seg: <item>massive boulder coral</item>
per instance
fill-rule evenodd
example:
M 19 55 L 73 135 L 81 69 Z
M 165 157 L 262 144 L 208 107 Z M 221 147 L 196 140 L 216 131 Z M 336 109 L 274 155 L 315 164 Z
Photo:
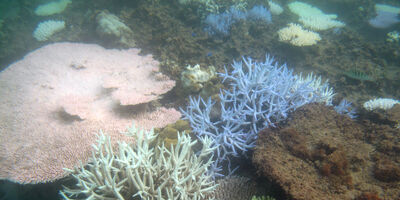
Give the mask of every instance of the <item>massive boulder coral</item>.
M 72 168 L 81 161 L 85 163 L 90 155 L 91 146 L 96 140 L 96 134 L 100 128 L 111 136 L 112 140 L 132 140 L 119 133 L 134 121 L 138 126 L 148 129 L 152 127 L 162 127 L 174 122 L 180 118 L 180 113 L 173 108 L 150 108 L 147 104 L 173 88 L 176 83 L 159 72 L 158 63 L 150 55 L 144 56 L 139 55 L 139 49 L 115 50 L 107 50 L 97 45 L 73 43 L 55 43 L 43 47 L 29 54 L 0 73 L 0 179 L 6 179 L 21 183 L 35 183 L 53 181 L 67 175 L 62 168 Z
M 400 171 L 398 150 L 400 146 L 400 130 L 385 124 L 376 124 L 367 119 L 357 122 L 344 115 L 339 114 L 333 109 L 324 105 L 313 103 L 299 108 L 290 115 L 286 121 L 281 123 L 275 128 L 267 128 L 260 132 L 252 162 L 257 166 L 259 173 L 276 183 L 285 191 L 289 199 L 333 199 L 364 199 L 368 196 L 373 196 L 377 199 L 398 199 L 400 192 Z

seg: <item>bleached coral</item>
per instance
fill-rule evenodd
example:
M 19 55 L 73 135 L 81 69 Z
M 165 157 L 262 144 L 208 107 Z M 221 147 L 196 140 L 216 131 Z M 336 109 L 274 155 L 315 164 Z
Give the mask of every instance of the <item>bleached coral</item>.
M 125 24 L 115 15 L 104 11 L 101 11 L 96 17 L 97 22 L 98 26 L 96 30 L 99 35 L 104 36 L 110 36 L 116 38 L 120 43 L 125 45 L 129 47 L 133 47 L 136 46 L 133 37 L 133 31 Z
M 38 24 L 38 25 L 33 33 L 33 37 L 39 41 L 44 41 L 48 40 L 51 36 L 57 32 L 58 32 L 65 28 L 65 23 L 64 21 L 48 20 Z
M 278 4 L 270 0 L 268 2 L 268 3 L 270 10 L 270 12 L 274 15 L 279 15 L 283 12 L 283 8 Z
M 398 15 L 400 11 L 400 8 L 389 5 L 383 4 L 376 4 L 375 6 L 376 16 L 368 21 L 371 26 L 375 28 L 388 28 L 391 26 L 400 22 L 400 19 L 398 19 Z
M 124 131 L 132 121 L 146 129 L 164 127 L 168 124 L 176 122 L 181 116 L 180 112 L 172 108 L 167 108 L 152 103 L 174 87 L 175 83 L 159 71 L 159 63 L 150 55 L 141 55 L 141 49 L 106 49 L 96 44 L 66 43 L 52 43 L 27 54 L 22 60 L 15 62 L 0 72 L 0 147 L 0 179 L 5 179 L 22 184 L 52 182 L 67 176 L 63 168 L 72 168 L 82 162 L 86 164 L 91 154 L 92 149 L 91 145 L 96 141 L 96 133 L 100 128 L 109 134 L 112 141 L 129 141 L 128 137 L 121 137 L 120 131 Z
M 60 13 L 64 11 L 67 6 L 71 3 L 71 0 L 58 0 L 60 1 L 55 1 L 40 5 L 35 9 L 35 14 L 41 16 L 47 16 Z
M 293 88 L 297 89 L 297 87 L 299 87 L 303 84 L 308 84 L 308 86 L 312 88 L 314 92 L 309 94 L 309 95 L 314 96 L 318 98 L 318 102 L 323 103 L 326 105 L 332 105 L 332 101 L 333 97 L 335 94 L 332 87 L 328 87 L 328 82 L 329 80 L 322 81 L 322 77 L 320 76 L 314 75 L 314 73 L 312 72 L 305 77 L 304 78 L 301 74 L 298 76 L 298 80 L 297 82 Z
M 289 113 L 308 103 L 317 102 L 323 103 L 331 105 L 333 95 L 333 89 L 329 85 L 327 81 L 323 82 L 320 77 L 313 75 L 309 75 L 305 78 L 294 74 L 292 70 L 288 69 L 285 65 L 279 65 L 271 56 L 267 55 L 265 62 L 257 62 L 249 58 L 243 58 L 243 62 L 234 62 L 232 66 L 233 71 L 229 73 L 225 67 L 225 73 L 218 73 L 224 82 L 228 82 L 230 89 L 220 91 L 220 106 L 215 106 L 216 102 L 210 99 L 206 100 L 200 97 L 196 98 L 190 97 L 190 102 L 186 109 L 182 111 L 185 117 L 190 123 L 195 133 L 200 137 L 208 136 L 212 138 L 215 146 L 217 146 L 217 164 L 225 160 L 230 161 L 231 156 L 237 157 L 255 146 L 258 131 L 270 127 L 287 118 Z M 220 116 L 215 116 L 217 112 Z
M 92 162 L 86 167 L 82 166 L 73 170 L 67 169 L 68 171 L 72 172 L 74 177 L 78 182 L 75 189 L 65 187 L 61 194 L 65 199 L 84 196 L 88 199 L 97 199 L 101 200 L 110 199 L 130 199 L 133 197 L 140 197 L 141 199 L 176 200 L 193 200 L 204 199 L 214 191 L 216 185 L 210 176 L 207 172 L 213 161 L 211 155 L 214 150 L 211 146 L 212 141 L 205 136 L 202 140 L 203 146 L 200 152 L 196 155 L 193 151 L 192 147 L 197 143 L 188 135 L 183 134 L 178 134 L 178 141 L 175 146 L 167 147 L 163 145 L 158 147 L 151 147 L 155 141 L 157 136 L 153 131 L 148 131 L 140 130 L 132 126 L 126 134 L 131 136 L 136 137 L 136 144 L 128 144 L 124 142 L 119 143 L 118 150 L 114 151 L 108 136 L 101 134 L 92 157 Z
M 363 106 L 366 110 L 370 111 L 378 109 L 381 109 L 386 110 L 391 109 L 394 105 L 399 104 L 400 104 L 400 101 L 398 100 L 391 99 L 387 98 L 374 98 L 376 99 L 372 99 L 364 103 Z
M 333 14 L 326 14 L 324 13 L 319 9 L 315 7 L 308 4 L 296 1 L 289 4 L 288 5 L 288 6 L 291 11 L 299 16 L 299 20 L 304 26 L 313 30 L 326 30 L 332 28 L 345 26 L 345 24 L 344 23 L 334 19 L 338 18 L 337 17 L 337 15 Z
M 317 42 L 321 40 L 321 38 L 318 33 L 303 29 L 300 25 L 292 23 L 290 23 L 287 27 L 283 28 L 278 31 L 279 39 L 281 41 L 286 41 L 296 46 L 308 46 L 316 44 Z
M 215 68 L 212 66 L 209 67 L 208 70 L 202 70 L 198 64 L 194 66 L 188 65 L 186 68 L 181 74 L 181 79 L 182 83 L 185 88 L 189 88 L 194 90 L 197 91 L 203 88 L 203 83 L 205 83 L 215 76 Z

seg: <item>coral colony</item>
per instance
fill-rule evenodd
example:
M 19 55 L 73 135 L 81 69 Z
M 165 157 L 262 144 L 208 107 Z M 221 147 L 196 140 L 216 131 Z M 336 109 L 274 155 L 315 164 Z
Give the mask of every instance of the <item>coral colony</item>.
M 376 4 L 375 6 L 376 16 L 368 21 L 371 26 L 375 28 L 382 28 L 380 29 L 388 28 L 393 25 L 400 22 L 400 20 L 398 17 L 399 11 L 400 13 L 400 8 L 391 6 L 390 5 L 380 4 Z
M 121 141 L 132 140 L 128 137 L 123 137 L 120 133 L 133 121 L 142 128 L 163 127 L 170 123 L 176 122 L 181 116 L 180 112 L 170 108 L 160 107 L 154 110 L 142 110 L 132 108 L 138 105 L 143 105 L 159 98 L 175 86 L 175 82 L 159 72 L 158 62 L 150 55 L 139 55 L 140 50 L 132 48 L 125 50 L 108 50 L 97 45 L 65 42 L 46 45 L 32 52 L 0 73 L 0 94 L 4 94 L 0 100 L 0 125 L 1 129 L 0 140 L 0 149 L 8 149 L 0 152 L 1 161 L 0 165 L 0 179 L 6 179 L 20 183 L 39 183 L 55 181 L 68 175 L 62 168 L 72 168 L 81 162 L 87 163 L 92 150 L 91 146 L 95 141 L 95 134 L 100 128 L 109 135 L 114 143 L 116 138 Z M 17 126 L 21 122 L 24 126 Z
M 349 117 L 353 119 L 357 117 L 356 112 L 357 111 L 353 108 L 352 107 L 352 103 L 346 100 L 347 99 L 342 99 L 340 103 L 336 106 L 334 106 L 335 111 L 340 114 L 344 114 L 349 116 Z
M 219 73 L 220 77 L 223 78 L 223 82 L 228 82 L 231 88 L 220 92 L 220 108 L 218 118 L 214 109 L 215 102 L 210 99 L 205 100 L 200 97 L 196 98 L 190 97 L 190 103 L 185 111 L 181 109 L 185 117 L 190 123 L 194 131 L 199 138 L 207 136 L 213 139 L 213 146 L 217 148 L 216 153 L 216 165 L 218 165 L 223 161 L 230 163 L 230 156 L 236 157 L 244 153 L 249 149 L 254 147 L 257 136 L 257 132 L 265 127 L 272 126 L 287 117 L 288 113 L 303 105 L 313 102 L 320 102 L 330 105 L 334 94 L 333 89 L 329 87 L 327 82 L 322 83 L 321 78 L 311 74 L 304 78 L 295 74 L 284 65 L 279 66 L 271 56 L 267 55 L 265 62 L 258 62 L 254 61 L 250 58 L 243 58 L 243 61 L 233 63 L 233 72 L 228 72 L 225 67 L 225 73 Z
M 142 199 L 157 199 L 162 200 L 166 199 L 171 200 L 186 199 L 199 200 L 212 193 L 216 186 L 207 171 L 213 161 L 209 157 L 214 150 L 211 146 L 211 140 L 206 137 L 202 140 L 203 148 L 196 156 L 192 148 L 197 143 L 184 133 L 178 135 L 178 140 L 176 146 L 167 147 L 163 145 L 159 147 L 154 147 L 150 144 L 155 142 L 157 138 L 157 134 L 152 131 L 144 131 L 133 126 L 128 129 L 126 134 L 135 138 L 137 144 L 130 144 L 123 142 L 118 143 L 118 151 L 114 151 L 110 137 L 103 134 L 99 136 L 98 144 L 94 146 L 95 150 L 92 157 L 92 161 L 85 169 L 83 166 L 67 170 L 72 173 L 74 177 L 78 182 L 75 188 L 65 188 L 60 194 L 66 199 L 84 196 L 88 199 L 130 199 L 133 197 L 139 197 Z
M 271 24 L 271 15 L 269 11 L 263 6 L 254 6 L 253 8 L 246 12 L 241 11 L 234 7 L 232 7 L 228 10 L 220 14 L 216 14 L 212 13 L 207 16 L 204 22 L 206 25 L 205 30 L 208 34 L 213 35 L 221 35 L 225 36 L 229 35 L 229 32 L 231 25 L 241 20 L 249 19 L 254 21 L 261 20 Z

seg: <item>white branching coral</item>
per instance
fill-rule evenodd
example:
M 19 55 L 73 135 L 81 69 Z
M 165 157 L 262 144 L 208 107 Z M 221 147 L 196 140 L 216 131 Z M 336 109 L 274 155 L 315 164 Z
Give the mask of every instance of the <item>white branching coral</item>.
M 316 44 L 317 42 L 321 40 L 321 38 L 318 33 L 317 33 L 303 29 L 300 25 L 294 23 L 290 23 L 289 25 L 288 23 L 288 27 L 283 28 L 278 31 L 279 39 L 281 41 L 285 41 L 291 43 L 292 45 L 299 46 L 308 46 Z
M 94 150 L 92 158 L 92 162 L 85 167 L 75 168 L 74 170 L 66 169 L 72 173 L 74 178 L 78 181 L 75 189 L 65 187 L 61 194 L 66 199 L 79 198 L 104 200 L 109 199 L 116 199 L 121 200 L 139 196 L 141 199 L 176 200 L 191 200 L 206 199 L 214 190 L 216 185 L 208 172 L 209 167 L 213 163 L 211 154 L 215 150 L 211 146 L 211 139 L 206 137 L 201 140 L 203 144 L 201 151 L 195 154 L 192 148 L 198 141 L 192 141 L 190 136 L 183 133 L 178 135 L 178 141 L 176 145 L 168 148 L 163 145 L 154 147 L 152 146 L 157 136 L 153 131 L 148 131 L 140 130 L 132 126 L 126 134 L 136 138 L 136 144 L 128 144 L 124 142 L 120 142 L 115 152 L 109 137 L 101 133 L 99 137 L 98 144 L 94 146 Z

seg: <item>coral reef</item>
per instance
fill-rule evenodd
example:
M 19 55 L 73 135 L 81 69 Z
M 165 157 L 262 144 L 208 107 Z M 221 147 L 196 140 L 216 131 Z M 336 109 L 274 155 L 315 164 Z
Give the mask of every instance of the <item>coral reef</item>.
M 151 145 L 156 139 L 157 135 L 152 131 L 146 131 L 138 129 L 133 126 L 127 129 L 126 134 L 131 137 L 135 137 L 136 144 L 130 144 L 123 142 L 118 143 L 118 149 L 113 149 L 110 137 L 101 134 L 98 139 L 98 144 L 94 146 L 94 152 L 91 161 L 86 167 L 82 166 L 73 170 L 68 169 L 77 181 L 76 187 L 72 188 L 65 188 L 61 193 L 65 199 L 81 198 L 83 196 L 89 199 L 129 199 L 137 197 L 141 199 L 178 200 L 196 200 L 205 199 L 206 196 L 211 195 L 216 186 L 207 171 L 212 163 L 212 154 L 214 149 L 211 146 L 211 140 L 207 138 L 201 140 L 203 147 L 197 154 L 191 149 L 198 141 L 192 141 L 190 137 L 183 134 L 178 134 L 177 145 L 173 146 L 169 149 L 163 145 L 155 147 Z
M 328 199 L 364 199 L 368 196 L 385 199 L 397 199 L 400 194 L 398 182 L 400 177 L 398 162 L 399 155 L 395 153 L 399 143 L 398 135 L 399 130 L 384 124 L 377 124 L 365 119 L 361 123 L 353 121 L 348 116 L 339 114 L 330 107 L 319 104 L 309 104 L 299 108 L 290 115 L 287 120 L 279 124 L 277 128 L 267 128 L 260 132 L 252 162 L 258 167 L 258 172 L 279 185 L 284 189 L 288 199 Z
M 213 107 L 215 103 L 210 98 L 206 101 L 201 98 L 195 98 L 191 97 L 186 111 L 182 110 L 186 119 L 189 121 L 194 131 L 198 137 L 208 136 L 212 138 L 217 149 L 216 158 L 218 162 L 225 160 L 229 160 L 229 156 L 238 156 L 243 153 L 252 148 L 257 137 L 257 132 L 265 127 L 272 126 L 287 117 L 288 113 L 305 104 L 312 102 L 322 102 L 330 106 L 333 94 L 333 90 L 329 87 L 327 82 L 322 83 L 321 78 L 310 74 L 305 78 L 296 75 L 284 65 L 280 66 L 275 62 L 273 58 L 267 55 L 264 63 L 256 62 L 249 58 L 243 58 L 243 62 L 234 62 L 232 66 L 234 71 L 228 72 L 225 68 L 225 73 L 219 74 L 224 82 L 228 83 L 231 88 L 220 92 L 220 111 L 216 111 Z

